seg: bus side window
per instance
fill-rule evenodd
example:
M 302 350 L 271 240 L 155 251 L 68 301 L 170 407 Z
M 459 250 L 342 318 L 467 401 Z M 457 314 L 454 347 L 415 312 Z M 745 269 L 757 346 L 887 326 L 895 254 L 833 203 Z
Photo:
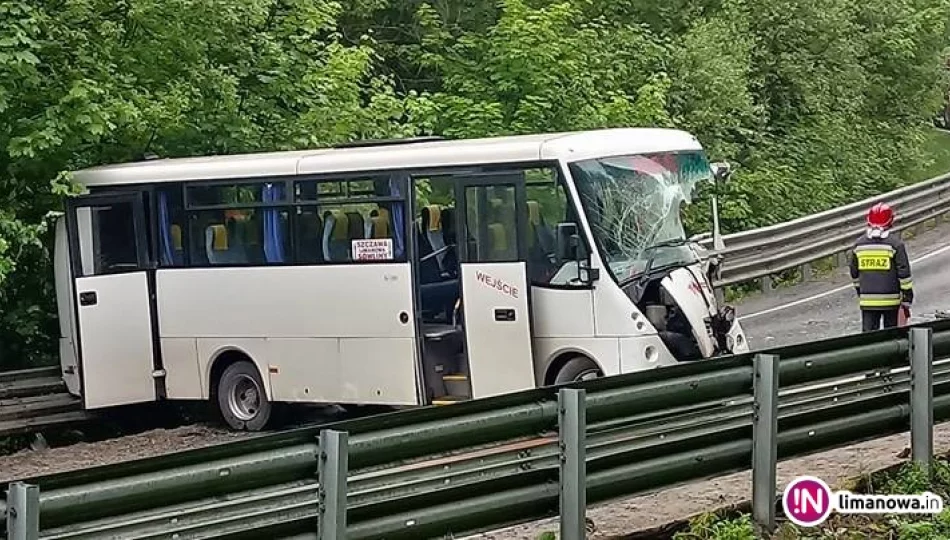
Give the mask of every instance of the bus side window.
M 132 205 L 128 203 L 119 203 L 114 205 L 77 209 L 77 216 L 80 229 L 79 233 L 80 251 L 83 262 L 84 275 L 102 275 L 138 269 Z
M 533 285 L 582 286 L 582 284 L 556 278 L 561 268 L 556 263 L 556 231 L 558 223 L 571 223 L 576 225 L 579 232 L 583 230 L 577 221 L 575 212 L 570 204 L 563 184 L 555 173 L 548 168 L 528 172 L 526 189 L 528 217 L 527 221 L 528 251 L 530 278 Z M 564 265 L 574 265 L 571 261 Z
M 188 194 L 188 227 L 190 264 L 194 266 L 213 265 L 257 265 L 280 264 L 290 262 L 290 209 L 286 199 L 285 184 L 281 182 L 269 183 L 258 182 L 232 185 L 190 186 Z M 212 205 L 216 208 L 201 209 Z
M 189 234 L 192 239 L 190 253 L 192 265 L 199 266 L 204 264 L 217 265 L 259 265 L 289 263 L 289 211 L 285 208 L 256 208 L 244 210 L 208 210 L 191 212 Z
M 388 240 L 393 247 L 395 239 L 395 225 L 392 215 L 387 205 L 375 203 L 357 203 L 353 204 L 328 204 L 298 208 L 297 227 L 298 249 L 297 262 L 303 263 L 326 262 L 354 262 L 353 241 L 374 239 L 379 240 Z M 363 260 L 392 261 L 397 259 L 393 248 L 388 257 L 368 259 L 368 255 L 363 254 Z
M 321 263 L 372 262 L 403 261 L 405 254 L 405 240 L 403 232 L 405 216 L 403 203 L 391 199 L 399 196 L 398 188 L 394 186 L 389 175 L 383 176 L 300 181 L 295 183 L 296 218 L 295 223 L 296 257 L 295 262 L 307 264 Z M 364 249 L 361 240 L 383 240 L 384 249 Z
M 505 262 L 518 260 L 517 243 L 515 188 L 511 186 L 472 186 L 465 188 L 467 222 L 470 234 L 475 240 L 474 245 L 469 244 L 467 252 L 468 261 L 487 262 Z

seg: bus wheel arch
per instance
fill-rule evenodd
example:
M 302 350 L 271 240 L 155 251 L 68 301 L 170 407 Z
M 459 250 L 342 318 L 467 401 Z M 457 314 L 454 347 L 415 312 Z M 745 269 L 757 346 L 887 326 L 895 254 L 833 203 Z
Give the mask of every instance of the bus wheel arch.
M 545 372 L 544 383 L 547 386 L 581 381 L 604 376 L 603 370 L 598 363 L 589 356 L 581 352 L 570 350 L 559 353 L 549 364 Z
M 274 408 L 267 393 L 267 388 L 259 369 L 249 355 L 237 349 L 228 349 L 219 353 L 213 361 L 209 376 L 211 401 L 215 404 L 220 416 L 230 428 L 235 430 L 258 431 L 264 428 L 270 421 Z

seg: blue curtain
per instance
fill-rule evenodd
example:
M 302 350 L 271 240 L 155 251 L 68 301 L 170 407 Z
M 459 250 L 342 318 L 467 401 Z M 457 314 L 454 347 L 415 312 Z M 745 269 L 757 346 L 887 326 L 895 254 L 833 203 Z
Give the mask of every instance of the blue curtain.
M 263 210 L 264 244 L 265 257 L 268 263 L 279 263 L 284 262 L 284 248 L 280 214 L 280 210 L 276 208 L 268 208 Z M 283 184 L 265 184 L 262 191 L 262 198 L 263 202 L 274 202 L 283 200 Z
M 405 219 L 403 202 L 396 202 L 391 205 L 391 213 L 393 221 L 394 233 L 394 255 L 397 259 L 403 257 L 404 251 L 404 227 Z M 390 195 L 394 197 L 402 197 L 400 184 L 409 176 L 403 175 L 390 177 L 389 185 Z
M 159 219 L 161 246 L 162 266 L 172 266 L 174 263 L 174 257 L 170 227 L 170 220 L 168 206 L 168 196 L 166 192 L 159 192 L 159 196 L 158 200 L 159 206 Z

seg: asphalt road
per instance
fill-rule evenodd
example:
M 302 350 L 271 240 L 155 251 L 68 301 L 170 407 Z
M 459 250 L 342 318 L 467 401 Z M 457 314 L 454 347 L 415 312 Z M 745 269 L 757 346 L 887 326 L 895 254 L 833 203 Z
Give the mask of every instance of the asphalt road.
M 860 315 L 855 294 L 846 268 L 840 268 L 833 275 L 814 282 L 801 284 L 766 294 L 758 294 L 735 304 L 737 312 L 753 350 L 782 346 L 857 333 L 861 331 Z M 906 241 L 914 280 L 915 299 L 911 309 L 911 323 L 934 320 L 937 311 L 950 311 L 950 224 L 942 224 Z

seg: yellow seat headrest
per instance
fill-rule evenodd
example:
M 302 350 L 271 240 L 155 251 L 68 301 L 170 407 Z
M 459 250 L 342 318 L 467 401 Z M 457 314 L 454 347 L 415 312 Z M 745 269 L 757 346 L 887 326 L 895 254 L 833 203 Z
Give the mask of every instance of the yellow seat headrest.
M 373 226 L 373 238 L 390 238 L 390 228 L 389 213 L 387 209 L 383 208 L 378 209 L 373 211 L 371 218 Z
M 385 219 L 380 216 L 375 216 L 371 218 L 373 225 L 373 233 L 372 237 L 377 239 L 382 238 L 390 238 L 389 229 L 389 222 Z
M 441 221 L 441 208 L 437 205 L 429 205 L 425 208 L 427 208 L 429 212 L 429 222 L 428 231 L 432 232 L 441 230 L 442 226 Z
M 172 224 L 170 228 L 170 233 L 171 233 L 173 249 L 177 251 L 182 249 L 182 234 L 180 226 L 176 224 Z
M 337 208 L 332 210 L 329 210 L 324 213 L 324 220 L 325 222 L 327 217 L 332 216 L 335 221 L 332 233 L 332 240 L 347 240 L 349 236 L 348 219 L 345 213 Z
M 228 249 L 228 235 L 226 227 L 223 225 L 211 225 L 210 227 L 212 231 L 212 249 L 215 251 L 223 251 Z
M 527 201 L 527 207 L 528 211 L 529 223 L 533 225 L 540 225 L 540 209 L 538 201 Z
M 504 226 L 500 223 L 493 223 L 488 227 L 493 249 L 496 250 L 508 250 L 507 235 Z

